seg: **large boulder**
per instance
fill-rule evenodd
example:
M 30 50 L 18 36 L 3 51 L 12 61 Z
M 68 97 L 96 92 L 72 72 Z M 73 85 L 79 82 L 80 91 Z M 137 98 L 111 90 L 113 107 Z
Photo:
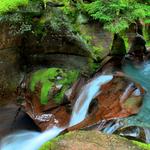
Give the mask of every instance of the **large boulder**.
M 144 89 L 138 84 L 134 82 L 124 75 L 124 74 L 120 72 L 115 75 L 114 76 L 112 80 L 106 84 L 102 85 L 100 93 L 94 100 L 96 101 L 96 103 L 95 107 L 90 110 L 90 112 L 88 116 L 80 123 L 72 127 L 68 128 L 69 131 L 83 128 L 91 126 L 103 120 L 109 120 L 118 118 L 122 118 L 127 117 L 131 115 L 136 114 L 138 113 L 141 107 L 142 103 L 143 96 L 145 93 Z
M 114 150 L 112 149 L 119 150 L 140 150 L 140 148 L 139 148 L 130 141 L 124 138 L 114 135 L 107 135 L 97 131 L 74 131 L 76 132 L 71 132 L 61 136 L 51 141 L 46 143 L 40 150 L 50 149 L 53 150 L 91 150 Z
M 71 70 L 56 68 L 49 68 L 47 69 L 42 69 L 34 72 L 29 75 L 29 77 L 26 82 L 26 87 L 22 92 L 21 96 L 25 98 L 25 103 L 22 103 L 24 110 L 34 121 L 40 128 L 42 130 L 44 130 L 51 127 L 55 125 L 57 126 L 61 126 L 62 127 L 67 125 L 70 119 L 70 115 L 71 113 L 70 108 L 70 104 L 74 102 L 70 101 L 76 96 L 76 92 L 73 90 L 78 88 L 78 82 L 72 87 L 73 89 L 70 89 L 72 85 L 77 79 L 79 74 L 79 70 Z

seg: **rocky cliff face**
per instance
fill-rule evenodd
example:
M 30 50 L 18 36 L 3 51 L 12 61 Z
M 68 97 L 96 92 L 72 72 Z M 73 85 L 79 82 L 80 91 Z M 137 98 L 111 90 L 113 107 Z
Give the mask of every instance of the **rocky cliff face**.
M 21 79 L 21 73 L 19 69 L 20 68 L 20 64 L 19 62 L 20 56 L 18 52 L 20 44 L 21 44 L 21 38 L 18 36 L 12 36 L 11 33 L 11 25 L 6 23 L 1 23 L 0 26 L 1 30 L 0 31 L 0 68 L 1 75 L 0 82 L 0 103 L 2 103 L 7 99 L 13 96 L 14 96 L 14 92 L 16 91 L 17 86 L 19 83 Z

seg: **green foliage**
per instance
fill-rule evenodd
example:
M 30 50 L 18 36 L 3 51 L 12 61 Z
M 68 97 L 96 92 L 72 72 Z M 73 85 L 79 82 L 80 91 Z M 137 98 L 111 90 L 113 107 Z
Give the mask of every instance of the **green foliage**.
M 44 4 L 50 0 L 11 0 L 13 1 L 8 1 L 0 2 L 0 21 L 3 22 L 8 22 L 10 23 L 12 27 L 11 34 L 15 35 L 18 34 L 22 34 L 28 31 L 33 31 L 31 32 L 37 36 L 39 35 L 41 36 L 45 35 L 45 26 L 50 27 L 56 31 L 60 29 L 61 28 L 68 26 L 68 20 L 66 20 L 62 11 L 62 10 L 56 8 L 50 7 L 48 7 L 48 6 L 44 8 Z M 11 12 L 9 13 L 6 12 Z
M 150 144 L 148 144 L 136 141 L 132 141 L 133 143 L 143 150 L 150 150 Z
M 94 0 L 94 1 L 90 3 L 86 3 L 83 5 L 88 14 L 94 18 L 94 19 L 99 20 L 104 23 L 104 27 L 110 31 L 114 33 L 118 33 L 123 30 L 129 27 L 129 24 L 140 18 L 146 19 L 146 18 L 150 17 L 150 11 L 149 13 L 150 7 L 150 5 L 148 5 L 145 3 L 139 2 L 136 0 L 98 0 Z
M 0 14 L 4 13 L 9 12 L 18 8 L 18 6 L 27 5 L 28 4 L 28 0 L 1 0 L 0 3 Z
M 5 1 L 0 2 L 0 21 L 3 22 L 9 22 L 10 26 L 11 26 L 11 30 L 10 34 L 14 35 L 18 34 L 22 34 L 28 31 L 31 31 L 35 25 L 35 23 L 33 19 L 36 15 L 36 17 L 42 14 L 42 4 L 41 0 L 13 0 L 9 1 L 3 0 Z
M 41 86 L 41 91 L 40 98 L 41 104 L 47 104 L 50 94 L 55 101 L 57 103 L 61 103 L 62 99 L 63 101 L 64 94 L 66 91 L 70 86 L 77 78 L 79 74 L 79 72 L 75 70 L 64 70 L 57 68 L 51 68 L 47 69 L 43 69 L 35 72 L 32 76 L 30 86 L 31 91 L 34 92 L 36 85 L 40 83 L 42 87 Z M 50 93 L 50 92 L 52 88 L 56 86 L 57 85 L 62 85 L 60 92 L 55 95 L 53 95 L 53 93 Z M 59 77 L 62 79 L 57 79 L 57 77 Z

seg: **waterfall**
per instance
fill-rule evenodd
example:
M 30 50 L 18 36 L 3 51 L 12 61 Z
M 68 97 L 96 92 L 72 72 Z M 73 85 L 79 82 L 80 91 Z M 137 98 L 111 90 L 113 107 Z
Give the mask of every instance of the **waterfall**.
M 90 82 L 86 85 L 84 87 L 82 91 L 77 100 L 73 109 L 72 115 L 70 123 L 70 126 L 72 126 L 76 124 L 77 124 L 85 119 L 89 106 L 93 98 L 95 98 L 95 97 L 99 91 L 101 86 L 102 85 L 110 81 L 111 79 L 112 81 L 113 76 L 111 75 L 104 75 L 100 76 L 96 78 Z
M 8 136 L 1 141 L 0 150 L 38 150 L 42 145 L 44 143 L 47 141 L 52 139 L 57 136 L 61 132 L 68 127 L 64 128 L 62 128 L 54 127 L 42 133 L 38 132 L 31 132 L 27 131 L 21 132 Z M 111 75 L 102 75 L 95 78 L 85 85 L 81 91 L 78 98 L 77 99 L 73 109 L 72 116 L 70 122 L 69 127 L 77 124 L 84 120 L 87 114 L 89 106 L 93 98 L 99 93 L 101 85 L 102 85 L 112 80 L 113 76 Z

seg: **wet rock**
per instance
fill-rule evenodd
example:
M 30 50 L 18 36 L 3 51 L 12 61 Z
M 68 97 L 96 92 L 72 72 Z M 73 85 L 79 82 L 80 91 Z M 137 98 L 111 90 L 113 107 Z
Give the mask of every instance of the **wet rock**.
M 45 130 L 53 127 L 54 126 L 60 127 L 64 127 L 68 125 L 70 118 L 70 114 L 67 110 L 65 106 L 60 106 L 52 110 L 45 112 L 44 112 L 33 114 L 34 113 L 30 111 L 26 112 L 31 118 L 34 122 L 40 129 L 40 130 L 44 131 Z
M 77 125 L 76 125 L 72 127 L 68 128 L 68 130 L 73 130 L 78 129 L 89 126 L 93 125 L 101 120 L 110 120 L 116 118 L 120 118 L 127 117 L 131 115 L 136 114 L 138 113 L 141 107 L 143 96 L 145 92 L 143 88 L 138 84 L 132 81 L 128 78 L 124 76 L 124 74 L 120 75 L 115 75 L 113 79 L 109 83 L 102 85 L 100 94 L 96 97 L 97 101 L 97 109 L 94 109 L 94 110 L 87 118 Z
M 50 68 L 48 69 L 42 69 L 30 74 L 29 77 L 26 82 L 26 87 L 24 91 L 21 92 L 23 92 L 22 97 L 24 97 L 24 103 L 22 103 L 24 110 L 34 121 L 40 128 L 42 130 L 53 127 L 54 125 L 62 127 L 67 125 L 69 121 L 71 112 L 70 108 L 71 104 L 71 102 L 73 106 L 74 100 L 76 96 L 78 91 L 81 87 L 82 80 L 76 83 L 72 88 L 71 87 L 73 83 L 77 80 L 79 73 L 77 70 L 68 70 L 57 68 Z M 70 88 L 72 89 L 69 95 L 65 96 L 66 91 Z
M 63 103 L 61 105 L 56 103 L 54 100 L 55 99 L 49 99 L 48 103 L 46 105 L 42 105 L 40 102 L 40 98 L 39 95 L 40 91 L 40 87 L 37 86 L 34 92 L 32 93 L 25 93 L 25 101 L 22 105 L 24 112 L 28 114 L 34 122 L 40 129 L 41 130 L 45 130 L 54 126 L 63 127 L 67 125 L 69 121 L 70 117 L 70 113 L 67 104 Z
M 74 131 L 76 132 L 71 132 L 61 136 L 43 145 L 43 149 L 60 150 L 66 150 L 70 149 L 75 150 L 111 150 L 115 149 L 116 150 L 140 150 L 140 148 L 139 148 L 130 141 L 124 138 L 114 135 L 106 135 L 100 132 L 96 131 Z
M 122 136 L 130 138 L 139 140 L 145 142 L 146 142 L 146 138 L 145 133 L 143 128 L 135 126 L 131 126 L 129 127 L 123 127 L 117 130 L 116 133 Z
M 49 103 L 48 101 L 47 105 L 42 105 L 39 98 L 40 88 L 36 88 L 36 89 L 32 94 L 30 93 L 26 93 L 25 96 L 25 101 L 22 105 L 24 109 L 24 113 L 25 112 L 32 118 L 35 123 L 41 130 L 45 130 L 54 126 L 55 125 L 61 127 L 66 126 L 68 123 L 70 118 L 70 114 L 68 108 L 67 110 L 68 106 L 65 103 L 61 104 L 62 105 L 56 103 L 54 100 L 55 99 L 49 99 Z
M 71 103 L 73 108 L 74 103 L 75 105 L 75 100 L 76 100 L 80 92 L 80 91 L 85 84 L 86 82 L 86 78 L 84 77 L 80 77 L 72 86 L 68 91 L 67 90 L 65 94 L 67 98 Z
M 96 72 L 97 75 L 102 73 L 103 72 L 105 74 L 112 74 L 117 71 L 121 70 L 122 65 L 122 61 L 123 57 L 119 56 L 107 56 L 101 63 L 101 67 L 96 71 L 97 73 Z

